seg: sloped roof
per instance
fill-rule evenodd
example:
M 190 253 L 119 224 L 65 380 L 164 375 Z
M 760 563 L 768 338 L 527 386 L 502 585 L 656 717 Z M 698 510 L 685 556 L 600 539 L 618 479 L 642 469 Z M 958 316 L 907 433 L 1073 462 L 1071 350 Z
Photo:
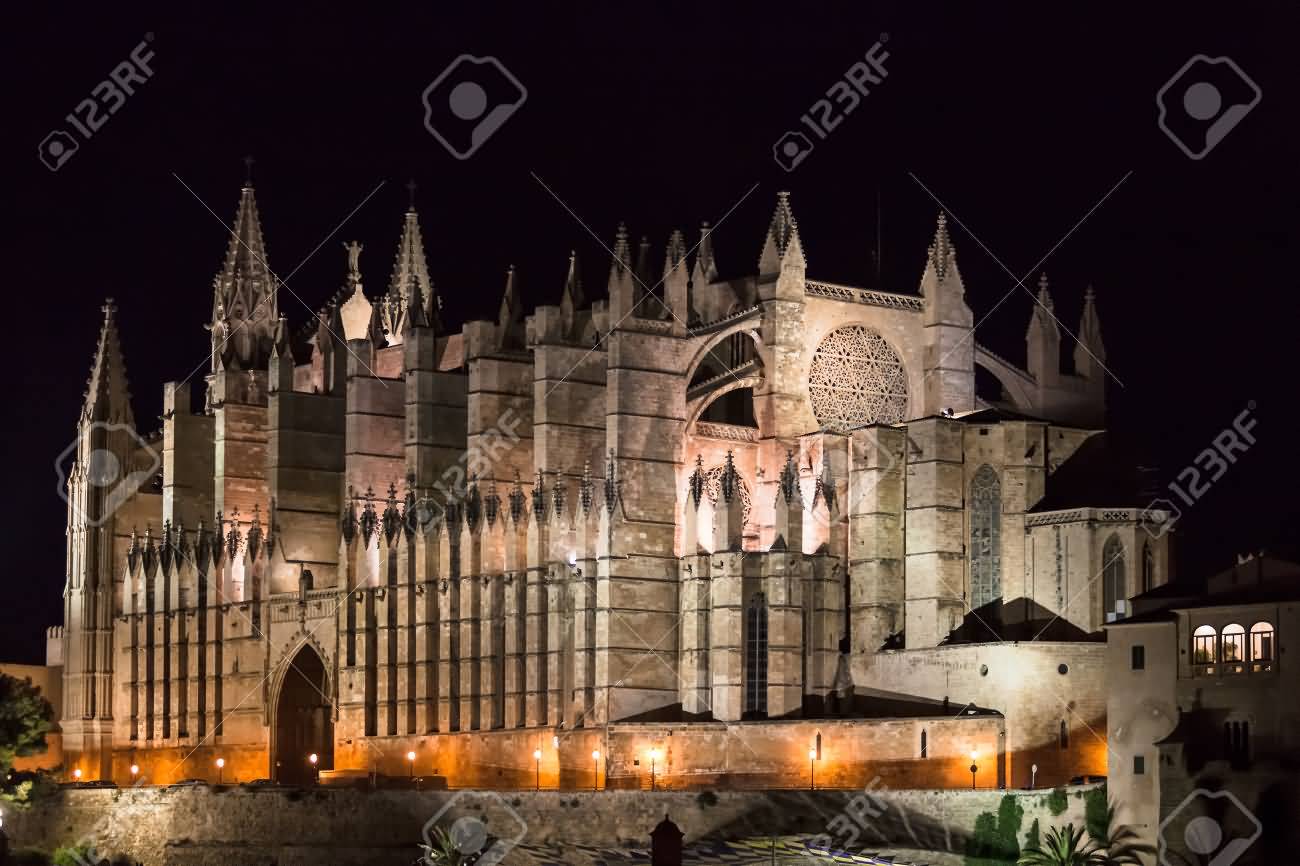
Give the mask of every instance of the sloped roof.
M 1084 507 L 1115 508 L 1144 508 L 1151 504 L 1153 497 L 1142 493 L 1145 485 L 1141 470 L 1132 459 L 1115 448 L 1106 433 L 1098 433 L 1086 439 L 1072 455 L 1048 477 L 1045 496 L 1029 509 L 1030 514 Z

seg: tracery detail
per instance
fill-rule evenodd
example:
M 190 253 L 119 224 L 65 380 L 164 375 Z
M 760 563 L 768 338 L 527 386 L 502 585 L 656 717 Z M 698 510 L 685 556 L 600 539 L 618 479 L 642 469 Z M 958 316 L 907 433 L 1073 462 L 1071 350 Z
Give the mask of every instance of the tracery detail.
M 809 376 L 809 394 L 814 414 L 824 429 L 839 431 L 869 423 L 895 423 L 905 420 L 908 403 L 906 376 L 900 357 L 879 333 L 863 325 L 850 325 L 833 330 L 819 344 L 813 356 Z

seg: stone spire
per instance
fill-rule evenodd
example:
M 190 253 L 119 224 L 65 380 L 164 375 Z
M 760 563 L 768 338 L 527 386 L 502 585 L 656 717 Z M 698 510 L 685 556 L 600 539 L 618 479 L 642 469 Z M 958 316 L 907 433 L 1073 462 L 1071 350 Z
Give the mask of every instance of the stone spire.
M 503 333 L 514 327 L 520 321 L 522 308 L 518 290 L 515 269 L 514 265 L 508 265 L 506 277 L 506 282 L 498 312 L 498 325 Z
M 690 317 L 689 304 L 689 277 L 686 260 L 687 250 L 683 235 L 680 230 L 674 230 L 667 243 L 661 286 L 669 315 L 673 320 L 673 332 L 683 332 L 686 324 Z
M 1043 272 L 1040 276 L 1037 298 L 1026 334 L 1028 372 L 1040 384 L 1052 384 L 1060 373 L 1060 330 L 1054 314 L 1054 303 L 1049 290 L 1047 275 Z
M 575 251 L 570 251 L 569 265 L 560 305 L 562 319 L 566 336 L 571 336 L 577 312 L 582 309 L 585 301 L 577 258 Z
M 388 303 L 384 304 L 389 320 L 384 323 L 390 335 L 400 335 L 403 331 L 404 319 L 408 310 L 413 306 L 419 306 L 427 322 L 435 322 L 439 305 L 428 271 L 420 226 L 412 192 L 412 200 L 404 216 L 403 226 L 387 292 Z M 418 299 L 418 304 L 412 305 L 412 297 Z
M 1090 379 L 1100 371 L 1100 365 L 1105 363 L 1106 352 L 1102 338 L 1100 323 L 1096 309 L 1094 288 L 1090 285 L 1085 289 L 1084 304 L 1078 331 L 1078 341 L 1074 353 L 1075 369 L 1078 374 Z
M 626 225 L 620 222 L 615 240 L 608 282 L 609 306 L 609 326 L 611 330 L 615 328 L 631 313 L 636 290 L 635 282 L 632 275 L 630 247 Z
M 212 332 L 213 349 L 212 370 L 233 367 L 246 370 L 263 368 L 269 356 L 271 332 L 278 317 L 278 280 L 269 267 L 260 219 L 252 185 L 250 180 L 243 186 L 223 265 L 214 278 L 212 318 L 208 327 Z
M 775 274 L 788 264 L 795 264 L 800 267 L 807 266 L 796 221 L 791 208 L 788 192 L 783 191 L 778 193 L 778 201 L 765 240 L 759 264 L 759 275 Z
M 705 284 L 716 281 L 718 274 L 714 252 L 712 237 L 712 229 L 707 221 L 706 221 L 701 223 L 700 240 L 697 249 L 693 278 L 697 283 L 702 279 Z
M 134 426 L 126 369 L 121 349 L 116 317 L 117 309 L 112 298 L 107 298 L 101 309 L 104 314 L 84 398 L 82 414 L 83 420 L 123 424 Z

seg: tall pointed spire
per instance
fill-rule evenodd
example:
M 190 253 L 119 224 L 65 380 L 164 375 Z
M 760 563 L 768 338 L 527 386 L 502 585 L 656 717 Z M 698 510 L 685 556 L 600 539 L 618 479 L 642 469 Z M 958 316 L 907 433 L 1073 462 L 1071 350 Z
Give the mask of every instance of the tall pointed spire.
M 250 180 L 242 187 L 237 211 L 231 231 L 222 268 L 214 277 L 212 318 L 208 327 L 213 333 L 213 371 L 225 366 L 248 370 L 263 367 L 268 359 L 272 332 L 278 316 L 278 280 L 270 269 L 254 191 Z
M 1094 288 L 1090 285 L 1085 289 L 1084 302 L 1078 333 L 1078 341 L 1074 351 L 1075 371 L 1086 377 L 1091 377 L 1097 367 L 1105 361 L 1106 355 L 1099 318 L 1096 308 Z
M 519 321 L 522 310 L 522 306 L 519 297 L 514 266 L 510 265 L 507 270 L 506 282 L 498 312 L 498 324 L 503 332 L 510 329 Z
M 566 318 L 571 319 L 572 315 L 583 307 L 585 300 L 576 251 L 570 251 L 569 264 L 561 301 L 561 308 Z
M 611 263 L 611 281 L 617 275 L 621 275 L 631 268 L 631 254 L 627 228 L 625 224 L 620 222 L 616 234 L 616 238 L 613 250 L 613 259 Z
M 88 381 L 83 408 L 83 419 L 90 421 L 98 421 L 134 425 L 129 388 L 116 320 L 116 307 L 112 298 L 108 298 L 101 309 L 104 314 Z
M 427 321 L 433 321 L 437 314 L 437 300 L 428 271 L 418 216 L 414 203 L 413 185 L 409 185 L 412 198 L 404 217 L 403 227 L 389 282 L 388 294 L 391 300 L 388 306 L 391 310 L 404 312 L 411 307 L 411 295 L 416 295 Z M 403 323 L 399 321 L 386 321 L 386 325 L 390 334 L 401 333 Z
M 1037 298 L 1026 334 L 1027 352 L 1027 369 L 1031 376 L 1041 384 L 1049 385 L 1055 382 L 1060 370 L 1060 331 L 1054 312 L 1054 303 L 1049 290 L 1047 275 L 1043 272 L 1040 276 Z
M 760 259 L 759 274 L 771 274 L 777 272 L 787 260 L 804 264 L 804 255 L 796 221 L 792 211 L 788 191 L 778 192 L 778 201 L 768 231 Z
M 713 246 L 712 229 L 708 221 L 701 222 L 700 236 L 695 263 L 695 272 L 692 277 L 698 282 L 702 278 L 707 284 L 716 281 L 718 274 Z

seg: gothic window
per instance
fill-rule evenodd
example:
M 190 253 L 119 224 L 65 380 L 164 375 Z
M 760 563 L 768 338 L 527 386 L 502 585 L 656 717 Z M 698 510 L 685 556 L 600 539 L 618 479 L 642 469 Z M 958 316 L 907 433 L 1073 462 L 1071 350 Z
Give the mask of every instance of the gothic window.
M 928 738 L 926 729 L 922 729 L 920 740 L 920 756 L 923 760 L 928 757 Z
M 1105 543 L 1103 550 L 1103 569 L 1104 612 L 1109 614 L 1117 612 L 1119 602 L 1128 600 L 1126 581 L 1124 548 L 1118 534 L 1112 534 Z
M 905 420 L 908 404 L 906 375 L 899 355 L 878 332 L 862 325 L 850 325 L 833 330 L 823 338 L 813 355 L 809 375 L 809 395 L 814 415 L 823 429 L 842 432 L 852 427 L 875 423 L 895 423 Z
M 1222 660 L 1225 672 L 1230 673 L 1241 673 L 1245 671 L 1246 649 L 1246 639 L 1245 630 L 1240 624 L 1229 624 L 1222 630 L 1220 643 Z
M 767 712 L 768 654 L 768 610 L 765 596 L 758 592 L 751 601 L 746 613 L 745 660 L 745 714 L 755 716 L 765 716 Z
M 1250 634 L 1250 656 L 1252 672 L 1266 672 L 1273 670 L 1275 634 L 1272 625 L 1266 622 L 1258 622 L 1252 626 Z
M 1000 481 L 992 467 L 986 464 L 978 469 L 971 483 L 971 502 L 972 511 L 970 557 L 971 587 L 971 607 L 977 609 L 1001 597 L 1000 574 L 1000 520 L 1001 504 Z
M 1154 573 L 1154 556 L 1149 541 L 1143 546 L 1141 585 L 1140 591 L 1143 593 L 1150 591 L 1153 587 Z
M 1217 632 L 1212 626 L 1203 625 L 1195 629 L 1193 643 L 1193 664 L 1203 673 L 1213 675 L 1218 658 L 1217 645 Z
M 1065 750 L 1069 748 L 1069 732 L 1067 724 L 1065 720 L 1059 721 L 1058 738 L 1059 748 Z

